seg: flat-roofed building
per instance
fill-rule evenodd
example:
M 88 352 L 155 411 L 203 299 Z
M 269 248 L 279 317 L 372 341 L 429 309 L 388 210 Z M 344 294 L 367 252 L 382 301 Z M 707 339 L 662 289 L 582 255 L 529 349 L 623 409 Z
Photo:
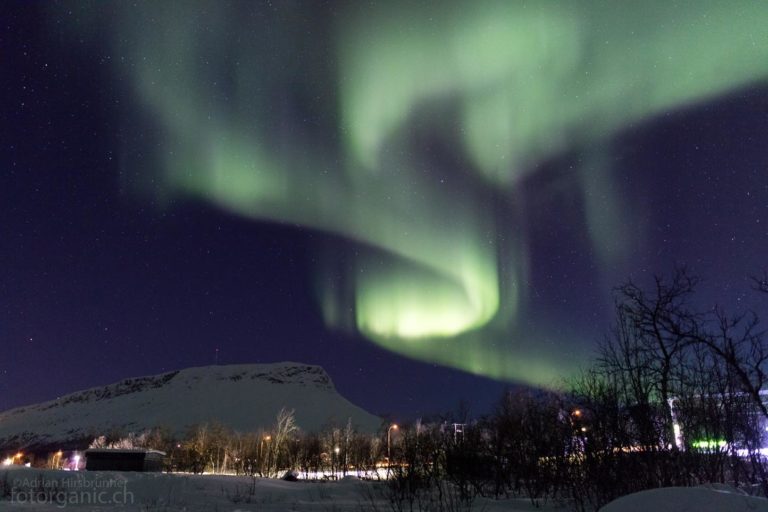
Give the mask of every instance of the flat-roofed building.
M 147 449 L 108 449 L 89 449 L 85 451 L 86 461 L 86 470 L 93 471 L 124 471 L 157 472 L 162 471 L 165 453 L 157 450 Z

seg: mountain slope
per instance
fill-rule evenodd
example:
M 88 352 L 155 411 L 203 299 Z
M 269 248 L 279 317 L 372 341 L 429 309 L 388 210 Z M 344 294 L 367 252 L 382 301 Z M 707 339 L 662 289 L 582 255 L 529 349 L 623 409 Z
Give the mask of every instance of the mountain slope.
M 294 408 L 297 424 L 306 431 L 317 431 L 330 421 L 345 425 L 349 417 L 360 431 L 375 431 L 381 420 L 349 402 L 337 393 L 329 376 L 321 367 L 294 363 L 263 364 L 197 367 L 159 375 L 128 379 L 106 386 L 73 393 L 48 402 L 13 409 L 0 413 L 0 448 L 23 448 L 61 444 L 66 445 L 108 433 L 116 429 L 135 432 L 162 425 L 180 434 L 192 425 L 210 422 L 218 422 L 242 433 L 272 426 L 281 407 Z

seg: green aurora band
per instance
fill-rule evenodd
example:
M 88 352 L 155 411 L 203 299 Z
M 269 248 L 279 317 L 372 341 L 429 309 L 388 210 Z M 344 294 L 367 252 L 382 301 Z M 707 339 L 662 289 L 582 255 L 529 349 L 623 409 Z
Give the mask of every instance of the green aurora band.
M 613 136 L 651 117 L 763 81 L 768 73 L 768 2 L 526 2 L 481 0 L 462 2 L 384 2 L 374 8 L 363 2 L 348 2 L 322 23 L 306 12 L 319 7 L 292 3 L 258 17 L 242 15 L 250 4 L 198 2 L 150 2 L 135 7 L 125 2 L 95 2 L 74 30 L 110 39 L 115 71 L 139 108 L 125 114 L 128 126 L 151 125 L 158 136 L 152 162 L 125 160 L 128 167 L 141 165 L 164 192 L 201 199 L 248 218 L 313 228 L 355 241 L 360 249 L 342 263 L 330 252 L 319 258 L 316 287 L 320 307 L 329 326 L 355 330 L 393 352 L 499 379 L 546 385 L 570 371 L 577 349 L 525 325 L 529 257 L 525 235 L 516 219 L 520 186 L 544 162 L 575 149 L 591 156 L 574 174 L 594 252 L 606 268 L 623 264 L 631 243 L 621 226 L 639 214 L 616 195 L 607 149 Z M 459 155 L 448 174 L 428 149 L 436 139 Z M 296 111 L 310 113 L 311 122 L 298 121 Z

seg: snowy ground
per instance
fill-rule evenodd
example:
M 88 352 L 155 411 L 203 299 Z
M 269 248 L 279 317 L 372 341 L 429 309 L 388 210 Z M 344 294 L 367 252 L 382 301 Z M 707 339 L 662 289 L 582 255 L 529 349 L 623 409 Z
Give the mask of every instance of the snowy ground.
M 622 497 L 603 508 L 601 512 L 747 512 L 761 512 L 768 511 L 768 500 L 747 495 L 725 486 L 714 487 L 672 488 L 654 489 Z
M 331 512 L 391 510 L 389 502 L 381 493 L 377 484 L 350 478 L 324 483 L 296 482 L 228 476 L 98 472 L 71 472 L 19 468 L 0 471 L 0 511 L 16 511 L 51 512 L 69 508 L 88 511 L 111 510 L 146 512 L 247 512 L 326 511 Z M 605 508 L 605 512 L 745 512 L 768 511 L 768 500 L 750 497 L 727 489 L 695 488 L 673 488 L 655 490 L 624 497 Z M 525 500 L 491 500 L 477 499 L 471 510 L 491 512 L 551 511 L 560 510 L 552 505 L 537 509 Z
M 0 471 L 0 496 L 4 485 L 13 487 L 0 502 L 0 510 L 30 510 L 36 512 L 51 512 L 69 508 L 88 511 L 109 510 L 153 512 L 247 512 L 326 511 L 331 512 L 391 510 L 389 502 L 382 493 L 382 485 L 350 477 L 334 482 L 289 482 L 281 480 L 231 476 L 104 472 L 71 472 L 18 467 Z M 498 511 L 538 511 L 525 500 L 507 500 L 503 501 L 477 500 L 471 510 Z

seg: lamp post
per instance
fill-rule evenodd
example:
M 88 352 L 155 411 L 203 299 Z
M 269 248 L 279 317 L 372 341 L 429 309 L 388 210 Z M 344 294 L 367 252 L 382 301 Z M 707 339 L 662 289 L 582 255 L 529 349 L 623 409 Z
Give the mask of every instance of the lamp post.
M 270 435 L 265 435 L 261 440 L 259 444 L 259 454 L 261 470 L 260 472 L 262 477 L 264 476 L 264 469 L 265 455 L 263 449 L 264 441 L 268 442 L 272 439 Z M 267 454 L 270 452 L 267 446 Z
M 340 460 L 339 459 L 340 447 L 336 446 L 333 451 L 335 455 L 332 466 L 333 466 L 334 479 L 338 480 L 339 476 L 338 474 L 339 472 L 339 468 L 338 468 Z
M 397 424 L 393 424 L 388 427 L 387 433 L 387 473 L 389 476 L 389 469 L 391 465 L 391 432 L 393 429 L 396 430 L 399 428 Z
M 59 449 L 54 455 L 51 465 L 51 469 L 60 469 L 62 457 L 63 457 L 63 451 Z

